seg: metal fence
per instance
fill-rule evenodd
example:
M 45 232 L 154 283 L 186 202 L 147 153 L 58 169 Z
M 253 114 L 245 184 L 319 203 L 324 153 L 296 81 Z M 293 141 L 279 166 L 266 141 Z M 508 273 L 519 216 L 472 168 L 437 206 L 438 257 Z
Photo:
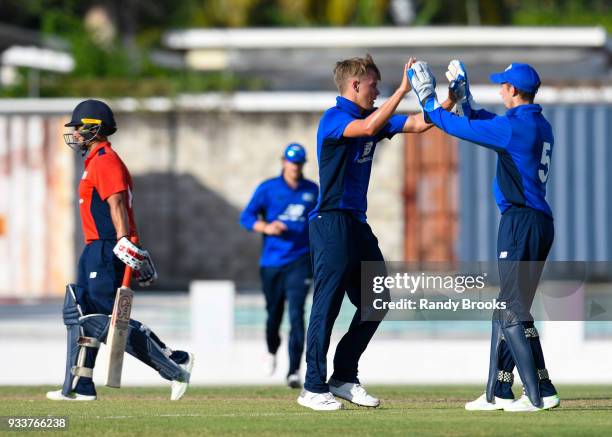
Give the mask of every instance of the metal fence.
M 604 261 L 612 259 L 612 233 L 608 230 L 612 223 L 610 207 L 612 199 L 612 176 L 608 169 L 608 160 L 612 154 L 607 148 L 612 142 L 612 104 L 562 104 L 544 106 L 544 115 L 552 125 L 555 138 L 550 175 L 547 187 L 547 198 L 555 216 L 555 239 L 549 259 L 556 260 Z M 492 196 L 492 183 L 496 169 L 496 153 L 463 141 L 459 145 L 459 234 L 457 250 L 460 260 L 490 260 L 496 256 L 497 227 L 500 217 Z M 504 112 L 503 107 L 496 106 L 489 109 L 500 114 Z

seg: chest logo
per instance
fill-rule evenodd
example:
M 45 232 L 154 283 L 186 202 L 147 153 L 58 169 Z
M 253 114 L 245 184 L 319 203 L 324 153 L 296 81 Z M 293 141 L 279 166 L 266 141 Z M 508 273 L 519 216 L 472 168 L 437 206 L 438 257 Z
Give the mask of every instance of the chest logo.
M 302 200 L 306 202 L 313 202 L 315 197 L 313 193 L 307 192 L 302 194 Z
M 283 213 L 278 216 L 278 219 L 281 220 L 295 222 L 299 221 L 303 221 L 306 219 L 303 216 L 305 210 L 305 206 L 301 204 L 289 204 L 286 208 Z
M 365 143 L 360 157 L 357 161 L 359 164 L 367 162 L 372 161 L 373 157 L 373 150 L 374 142 L 372 141 L 368 141 L 370 142 Z

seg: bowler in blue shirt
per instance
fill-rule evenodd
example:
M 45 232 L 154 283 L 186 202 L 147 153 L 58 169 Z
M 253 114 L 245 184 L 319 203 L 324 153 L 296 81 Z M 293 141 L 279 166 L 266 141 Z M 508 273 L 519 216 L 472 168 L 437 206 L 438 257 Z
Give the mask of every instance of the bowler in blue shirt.
M 335 396 L 363 406 L 378 407 L 379 400 L 367 393 L 358 378 L 358 362 L 379 325 L 381 318 L 362 317 L 362 308 L 367 311 L 369 307 L 361 295 L 361 261 L 374 261 L 381 274 L 386 274 L 383 256 L 378 246 L 378 241 L 367 222 L 367 194 L 374 155 L 378 142 L 400 133 L 419 133 L 431 128 L 420 113 L 413 116 L 394 114 L 401 100 L 411 90 L 406 73 L 414 59 L 404 65 L 402 81 L 396 91 L 378 108 L 373 105 L 379 94 L 378 87 L 381 75 L 371 56 L 353 58 L 338 62 L 334 70 L 334 78 L 340 94 L 336 99 L 336 104 L 322 114 L 317 133 L 317 152 L 319 165 L 320 193 L 316 207 L 310 214 L 310 247 L 313 266 L 314 294 L 308 330 L 306 359 L 307 367 L 304 389 L 297 401 L 300 405 L 316 410 L 336 410 L 344 407 Z M 327 357 L 332 329 L 339 312 L 345 293 L 356 308 L 350 327 L 337 346 L 334 358 L 334 369 L 331 378 L 327 380 Z
M 282 160 L 283 171 L 280 176 L 266 180 L 259 185 L 240 217 L 240 223 L 247 230 L 263 234 L 263 246 L 260 261 L 260 272 L 267 310 L 266 336 L 268 351 L 267 371 L 272 375 L 276 368 L 276 356 L 281 341 L 279 333 L 286 300 L 289 307 L 290 330 L 288 347 L 289 351 L 289 368 L 287 376 L 288 387 L 301 388 L 301 382 L 299 374 L 300 363 L 304 347 L 304 310 L 305 300 L 312 281 L 312 271 L 309 253 L 308 213 L 315 207 L 318 194 L 318 186 L 313 182 L 304 178 L 302 172 L 306 157 L 306 152 L 303 146 L 293 142 L 286 147 Z

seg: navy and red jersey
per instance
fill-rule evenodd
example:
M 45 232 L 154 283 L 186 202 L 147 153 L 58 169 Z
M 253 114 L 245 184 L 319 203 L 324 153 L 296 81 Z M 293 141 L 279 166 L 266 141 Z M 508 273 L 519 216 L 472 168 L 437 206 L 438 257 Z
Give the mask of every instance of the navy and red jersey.
M 132 208 L 132 179 L 127 168 L 108 142 L 101 142 L 92 149 L 85 161 L 85 169 L 79 185 L 79 204 L 80 214 L 86 245 L 96 240 L 117 240 L 117 235 L 111 217 L 109 204 L 105 201 L 113 194 L 125 192 L 130 236 L 136 236 L 136 230 Z

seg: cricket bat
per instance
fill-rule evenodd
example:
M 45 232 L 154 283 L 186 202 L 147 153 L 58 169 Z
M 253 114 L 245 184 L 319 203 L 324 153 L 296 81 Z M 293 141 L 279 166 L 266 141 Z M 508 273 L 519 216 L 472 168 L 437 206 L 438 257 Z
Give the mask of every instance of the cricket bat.
M 132 269 L 126 265 L 122 285 L 117 290 L 106 343 L 109 351 L 106 386 L 116 388 L 120 388 L 124 355 L 129 331 L 129 323 L 133 300 L 133 292 L 130 287 L 132 273 Z M 131 237 L 130 239 L 134 245 L 138 243 L 138 237 Z

